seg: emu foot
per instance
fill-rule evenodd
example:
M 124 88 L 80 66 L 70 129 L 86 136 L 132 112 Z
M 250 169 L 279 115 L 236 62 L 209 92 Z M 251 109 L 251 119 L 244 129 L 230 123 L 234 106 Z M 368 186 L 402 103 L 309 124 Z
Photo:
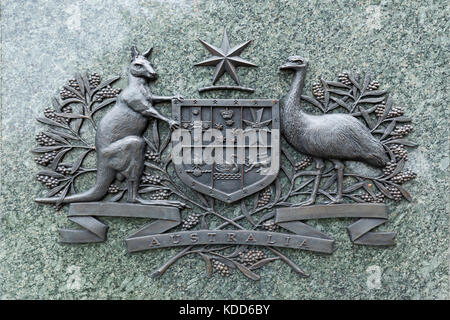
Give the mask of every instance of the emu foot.
M 338 196 L 334 198 L 327 204 L 339 204 L 344 202 L 344 200 L 342 196 Z
M 315 203 L 315 198 L 309 198 L 308 200 L 298 203 L 294 204 L 293 207 L 300 207 L 312 205 Z

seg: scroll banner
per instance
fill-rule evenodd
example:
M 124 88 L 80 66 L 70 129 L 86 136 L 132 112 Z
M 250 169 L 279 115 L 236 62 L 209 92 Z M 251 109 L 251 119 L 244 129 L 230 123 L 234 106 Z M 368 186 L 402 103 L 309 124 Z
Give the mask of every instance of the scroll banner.
M 59 229 L 61 242 L 66 243 L 85 243 L 102 242 L 106 240 L 108 226 L 104 224 L 95 218 L 99 216 L 120 217 L 149 218 L 156 220 L 146 225 L 131 235 L 127 238 L 139 237 L 143 235 L 162 233 L 180 224 L 181 220 L 180 216 L 179 209 L 174 207 L 125 203 L 91 202 L 77 203 L 70 204 L 68 216 L 70 220 L 78 224 L 85 229 L 78 230 L 68 229 Z
M 146 218 L 157 219 L 145 225 L 125 239 L 128 252 L 136 252 L 145 250 L 169 247 L 196 245 L 238 244 L 245 245 L 254 245 L 291 248 L 331 254 L 333 250 L 334 240 L 324 233 L 302 222 L 304 220 L 328 218 L 341 218 L 345 217 L 362 218 L 347 228 L 351 239 L 355 244 L 368 245 L 393 245 L 395 233 L 389 232 L 369 232 L 374 228 L 384 223 L 387 219 L 386 206 L 381 204 L 352 204 L 320 205 L 301 207 L 277 208 L 275 220 L 276 224 L 293 233 L 286 233 L 250 230 L 201 230 L 164 233 L 180 224 L 181 220 L 178 208 L 173 207 L 137 204 L 98 202 L 74 203 L 70 205 L 68 216 L 70 220 L 85 228 L 80 230 L 60 229 L 61 242 L 68 243 L 89 243 L 105 241 L 108 227 L 94 217 L 100 216 Z
M 249 230 L 199 230 L 197 231 L 186 231 L 163 234 L 156 234 L 139 237 L 127 238 L 126 241 L 128 252 L 132 252 L 169 247 L 196 245 L 216 245 L 220 244 L 227 245 L 253 245 L 292 248 L 325 253 L 332 253 L 333 249 L 333 239 L 283 233 Z
M 333 218 L 362 218 L 347 227 L 350 238 L 353 243 L 362 245 L 386 246 L 395 244 L 394 240 L 395 232 L 369 232 L 373 229 L 386 222 L 387 218 L 386 206 L 383 204 L 369 204 L 358 203 L 354 204 L 315 205 L 313 206 L 278 208 L 276 212 L 275 224 L 294 233 L 314 237 L 329 238 L 325 234 L 301 221 L 314 219 Z

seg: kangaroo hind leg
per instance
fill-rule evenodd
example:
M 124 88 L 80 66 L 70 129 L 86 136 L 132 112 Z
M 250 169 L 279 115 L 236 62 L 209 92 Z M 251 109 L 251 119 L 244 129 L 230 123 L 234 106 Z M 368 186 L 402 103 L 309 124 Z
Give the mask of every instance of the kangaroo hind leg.
M 137 202 L 137 196 L 139 183 L 144 167 L 145 143 L 142 137 L 136 136 L 129 136 L 114 142 L 109 146 L 108 146 L 104 153 L 108 159 L 108 163 L 110 167 L 114 168 L 119 175 L 123 176 L 127 180 L 128 186 L 128 202 Z

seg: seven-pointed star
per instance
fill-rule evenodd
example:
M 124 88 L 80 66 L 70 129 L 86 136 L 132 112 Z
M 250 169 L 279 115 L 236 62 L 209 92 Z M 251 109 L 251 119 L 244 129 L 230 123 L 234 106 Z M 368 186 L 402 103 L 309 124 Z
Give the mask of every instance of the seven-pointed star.
M 218 48 L 199 39 L 202 44 L 213 56 L 194 65 L 199 66 L 216 66 L 213 78 L 213 85 L 223 75 L 225 71 L 229 74 L 238 85 L 240 84 L 236 71 L 235 67 L 240 66 L 245 66 L 256 67 L 256 65 L 246 60 L 239 57 L 240 53 L 247 47 L 251 40 L 245 42 L 232 48 L 231 49 L 226 31 L 225 29 L 224 32 L 221 46 L 222 47 Z

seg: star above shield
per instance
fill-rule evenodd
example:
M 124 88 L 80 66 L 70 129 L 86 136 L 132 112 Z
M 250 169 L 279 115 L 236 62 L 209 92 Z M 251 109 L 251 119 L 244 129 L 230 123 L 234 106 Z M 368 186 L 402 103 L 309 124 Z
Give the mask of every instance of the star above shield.
M 196 64 L 196 66 L 215 66 L 215 71 L 213 77 L 213 84 L 215 84 L 226 71 L 236 83 L 236 84 L 240 86 L 240 82 L 235 68 L 241 66 L 254 67 L 258 66 L 240 57 L 241 52 L 250 44 L 251 40 L 230 48 L 230 45 L 226 30 L 224 30 L 222 42 L 220 49 L 200 39 L 199 40 L 202 44 L 213 56 Z

